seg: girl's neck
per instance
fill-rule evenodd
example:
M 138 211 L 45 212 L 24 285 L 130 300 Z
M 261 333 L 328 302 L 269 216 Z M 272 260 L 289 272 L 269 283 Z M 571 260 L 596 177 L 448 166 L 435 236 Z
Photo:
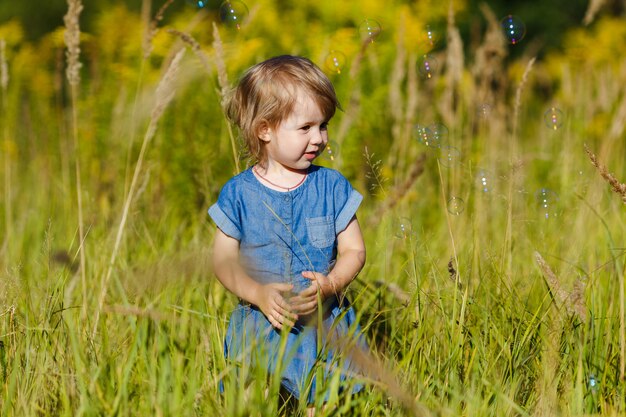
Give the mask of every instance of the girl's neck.
M 291 170 L 284 167 L 276 167 L 258 164 L 252 167 L 252 171 L 259 181 L 269 188 L 280 191 L 290 191 L 298 187 L 303 183 L 307 176 L 309 170 Z

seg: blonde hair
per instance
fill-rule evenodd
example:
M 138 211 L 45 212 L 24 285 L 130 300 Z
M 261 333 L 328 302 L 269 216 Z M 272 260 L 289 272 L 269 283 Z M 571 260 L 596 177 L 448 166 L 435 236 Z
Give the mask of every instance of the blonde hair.
M 297 100 L 297 94 L 308 94 L 316 103 L 327 121 L 333 117 L 337 108 L 341 109 L 333 85 L 325 74 L 312 62 L 308 58 L 286 55 L 274 57 L 253 66 L 245 72 L 235 88 L 231 91 L 226 104 L 226 113 L 229 120 L 239 127 L 250 157 L 254 160 L 263 163 L 266 157 L 259 134 L 264 127 L 275 128 L 290 115 Z

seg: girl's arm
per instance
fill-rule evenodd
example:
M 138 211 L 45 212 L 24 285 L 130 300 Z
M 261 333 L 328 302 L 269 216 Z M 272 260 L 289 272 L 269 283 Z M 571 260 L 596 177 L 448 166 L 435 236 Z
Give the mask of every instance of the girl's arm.
M 304 271 L 301 275 L 313 281 L 311 286 L 301 292 L 290 300 L 291 305 L 298 314 L 307 315 L 315 311 L 318 305 L 317 298 L 318 290 L 322 299 L 323 300 L 333 295 L 337 295 L 348 286 L 364 266 L 366 257 L 366 248 L 357 218 L 354 216 L 351 220 L 346 228 L 337 236 L 338 242 L 338 257 L 335 266 L 327 276 L 318 272 L 310 271 Z
M 239 262 L 239 241 L 225 234 L 218 228 L 215 234 L 212 259 L 214 272 L 218 279 L 226 289 L 241 299 L 257 306 L 264 314 L 273 326 L 279 329 L 285 324 L 293 325 L 298 316 L 289 311 L 289 305 L 282 296 L 282 292 L 289 292 L 293 286 L 289 284 L 280 283 L 262 284 L 258 283 L 247 274 Z

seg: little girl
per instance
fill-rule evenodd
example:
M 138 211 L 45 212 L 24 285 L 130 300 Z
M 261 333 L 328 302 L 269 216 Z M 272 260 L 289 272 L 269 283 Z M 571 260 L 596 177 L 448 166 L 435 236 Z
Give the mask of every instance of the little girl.
M 321 70 L 305 57 L 277 56 L 251 67 L 241 78 L 227 104 L 227 116 L 240 130 L 255 165 L 229 180 L 221 190 L 217 203 L 210 207 L 209 214 L 217 226 L 213 251 L 214 272 L 222 284 L 241 300 L 231 315 L 225 342 L 225 356 L 230 361 L 265 367 L 270 374 L 280 373 L 282 388 L 298 399 L 302 397 L 309 405 L 314 402 L 316 386 L 324 384 L 315 375 L 323 375 L 325 381 L 332 373 L 341 372 L 341 382 L 349 375 L 351 365 L 346 351 L 339 354 L 339 341 L 356 334 L 357 345 L 364 345 L 354 312 L 341 293 L 361 270 L 365 261 L 365 245 L 355 213 L 363 198 L 338 171 L 313 165 L 328 143 L 328 124 L 339 105 L 333 86 Z M 322 374 L 315 370 L 315 364 L 326 367 Z M 260 348 L 265 354 L 261 362 L 256 353 Z M 342 369 L 337 369 L 338 358 L 343 360 Z

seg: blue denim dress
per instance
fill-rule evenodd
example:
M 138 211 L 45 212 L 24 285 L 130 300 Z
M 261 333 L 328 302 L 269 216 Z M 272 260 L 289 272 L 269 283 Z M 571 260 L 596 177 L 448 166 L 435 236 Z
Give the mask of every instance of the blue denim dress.
M 312 165 L 302 186 L 287 192 L 273 190 L 261 184 L 250 168 L 232 178 L 223 187 L 216 203 L 210 207 L 209 214 L 221 231 L 240 241 L 240 262 L 250 276 L 260 283 L 292 283 L 296 294 L 310 285 L 310 280 L 303 277 L 302 272 L 306 270 L 328 274 L 335 262 L 337 253 L 337 235 L 346 228 L 363 198 L 338 171 Z M 257 307 L 241 301 L 231 315 L 225 341 L 225 354 L 227 359 L 236 363 L 255 366 L 267 366 L 268 373 L 280 372 L 282 385 L 297 398 L 304 394 L 309 402 L 313 402 L 319 371 L 314 370 L 314 365 L 320 365 L 325 381 L 332 373 L 341 372 L 340 382 L 352 372 L 349 357 L 344 353 L 339 365 L 335 356 L 340 344 L 349 337 L 360 347 L 366 347 L 353 310 L 345 298 L 338 299 L 333 297 L 324 302 L 322 323 L 311 320 L 298 321 L 288 334 L 281 335 L 281 331 L 275 329 Z M 355 384 L 356 391 L 361 385 Z

